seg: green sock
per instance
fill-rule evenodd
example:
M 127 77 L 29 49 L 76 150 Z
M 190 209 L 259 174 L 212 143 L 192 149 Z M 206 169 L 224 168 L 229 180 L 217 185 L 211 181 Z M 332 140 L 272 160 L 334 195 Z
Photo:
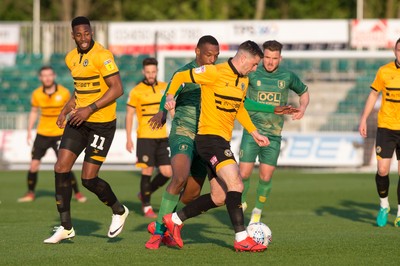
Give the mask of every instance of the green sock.
M 179 195 L 180 194 L 176 195 L 171 194 L 166 191 L 164 191 L 162 198 L 160 207 L 156 223 L 156 229 L 155 233 L 158 234 L 162 234 L 164 233 L 166 229 L 162 222 L 162 220 L 163 216 L 169 213 L 172 213 L 177 204 L 179 200 Z
M 262 210 L 271 191 L 272 185 L 272 179 L 269 181 L 264 181 L 260 179 L 259 180 L 259 181 L 257 189 L 257 194 L 255 207 L 261 210 Z
M 246 198 L 248 191 L 250 187 L 250 178 L 246 178 L 248 179 L 242 179 L 242 181 L 244 185 L 244 189 L 242 193 L 241 202 L 243 202 L 241 203 L 246 202 Z

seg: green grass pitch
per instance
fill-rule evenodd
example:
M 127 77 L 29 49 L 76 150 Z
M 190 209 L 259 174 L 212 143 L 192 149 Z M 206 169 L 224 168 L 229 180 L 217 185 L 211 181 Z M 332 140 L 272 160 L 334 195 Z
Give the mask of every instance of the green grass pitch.
M 164 246 L 157 250 L 146 250 L 144 244 L 149 238 L 146 228 L 150 220 L 142 216 L 140 203 L 136 196 L 139 185 L 139 173 L 126 171 L 103 171 L 100 176 L 109 182 L 120 201 L 131 210 L 123 232 L 116 239 L 107 239 L 107 232 L 111 217 L 111 211 L 100 202 L 95 196 L 80 185 L 81 190 L 88 198 L 88 202 L 82 204 L 72 200 L 72 212 L 73 222 L 77 235 L 73 240 L 54 245 L 43 245 L 43 240 L 51 235 L 52 227 L 59 224 L 54 198 L 53 172 L 49 171 L 40 171 L 37 189 L 37 199 L 32 203 L 20 203 L 16 201 L 26 190 L 26 171 L 0 171 L 0 265 L 213 265 L 398 265 L 399 258 L 400 229 L 393 226 L 397 208 L 396 190 L 397 186 L 397 175 L 391 175 L 390 201 L 392 208 L 387 226 L 379 229 L 375 224 L 375 218 L 378 208 L 378 201 L 373 173 L 337 173 L 296 171 L 283 169 L 278 169 L 274 176 L 272 193 L 261 220 L 271 228 L 274 240 L 265 253 L 236 253 L 233 249 L 233 232 L 225 207 L 212 210 L 200 216 L 186 221 L 182 233 L 185 246 L 181 250 Z M 254 204 L 255 190 L 258 172 L 253 175 L 248 198 L 249 208 L 244 215 L 247 223 Z M 157 212 L 164 187 L 152 196 L 153 206 Z M 208 182 L 203 191 L 209 191 Z

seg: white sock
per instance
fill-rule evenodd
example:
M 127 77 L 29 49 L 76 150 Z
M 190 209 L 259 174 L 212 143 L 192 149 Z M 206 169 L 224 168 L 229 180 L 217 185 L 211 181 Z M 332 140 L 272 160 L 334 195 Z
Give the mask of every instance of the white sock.
M 252 213 L 253 214 L 261 214 L 262 212 L 262 210 L 257 208 L 253 208 Z
M 400 203 L 398 206 L 397 217 L 400 217 Z
M 388 208 L 390 207 L 388 199 L 388 197 L 384 197 L 386 198 L 380 198 L 380 206 L 383 208 Z
M 174 223 L 180 225 L 183 223 L 179 217 L 178 216 L 176 212 L 173 213 L 171 218 Z
M 238 242 L 242 241 L 248 237 L 248 233 L 246 231 L 243 231 L 235 233 L 235 240 Z
M 145 213 L 150 209 L 152 209 L 152 206 L 145 206 L 143 209 L 144 213 Z

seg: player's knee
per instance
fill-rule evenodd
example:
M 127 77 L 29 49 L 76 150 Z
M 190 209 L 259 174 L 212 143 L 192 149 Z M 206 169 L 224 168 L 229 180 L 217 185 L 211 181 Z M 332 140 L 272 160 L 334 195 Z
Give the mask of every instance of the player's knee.
M 181 191 L 183 188 L 186 182 L 186 179 L 181 177 L 175 176 L 174 175 L 171 181 L 171 186 L 175 188 L 179 191 Z
M 194 191 L 196 192 L 191 191 L 191 193 L 186 193 L 186 189 L 181 197 L 180 201 L 184 204 L 186 205 L 198 198 L 200 195 L 200 191 Z
M 170 178 L 172 175 L 172 168 L 170 167 L 166 168 L 162 168 L 162 170 L 160 167 L 160 173 L 164 176 Z
M 59 160 L 55 163 L 54 167 L 54 171 L 58 173 L 61 173 L 70 172 L 71 168 L 66 165 L 60 161 Z
M 98 178 L 90 179 L 83 179 L 82 177 L 81 181 L 82 179 L 82 185 L 90 191 L 92 192 L 96 191 L 96 190 L 98 186 Z
M 225 205 L 225 201 L 226 197 L 225 193 L 219 193 L 215 195 L 213 194 L 211 195 L 212 201 L 213 201 L 215 205 L 220 206 L 221 206 Z

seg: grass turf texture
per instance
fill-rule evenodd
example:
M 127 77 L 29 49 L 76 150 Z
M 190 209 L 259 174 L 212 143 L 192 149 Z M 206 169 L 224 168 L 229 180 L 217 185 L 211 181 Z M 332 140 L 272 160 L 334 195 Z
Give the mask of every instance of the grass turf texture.
M 139 185 L 139 173 L 123 171 L 103 171 L 101 176 L 109 182 L 120 201 L 126 205 L 131 211 L 123 232 L 115 239 L 108 239 L 107 232 L 111 217 L 111 210 L 106 207 L 92 194 L 80 185 L 81 190 L 88 198 L 88 202 L 81 204 L 72 199 L 72 217 L 77 236 L 71 241 L 66 241 L 56 245 L 46 245 L 42 243 L 44 239 L 50 236 L 52 227 L 59 225 L 58 215 L 53 196 L 54 192 L 53 173 L 49 171 L 40 171 L 37 189 L 37 199 L 32 203 L 17 203 L 17 198 L 23 195 L 26 189 L 26 172 L 18 171 L 0 171 L 0 265 L 164 265 L 228 265 L 398 265 L 398 245 L 400 238 L 400 229 L 393 226 L 397 208 L 396 192 L 397 182 L 397 175 L 392 174 L 392 185 L 389 193 L 392 209 L 387 227 L 379 228 L 375 225 L 375 216 L 378 210 L 378 200 L 375 189 L 374 174 L 334 173 L 324 173 L 278 170 L 274 177 L 272 193 L 261 220 L 271 228 L 273 235 L 273 242 L 265 253 L 234 253 L 233 248 L 233 232 L 225 207 L 212 210 L 198 217 L 186 221 L 182 234 L 185 245 L 182 250 L 161 246 L 159 250 L 146 250 L 144 244 L 149 238 L 146 228 L 151 219 L 143 218 L 141 211 L 141 205 L 136 196 Z M 254 204 L 257 171 L 253 176 L 248 197 L 249 208 L 245 214 L 246 224 L 249 220 L 251 211 Z M 153 207 L 158 210 L 162 193 L 165 187 L 153 194 Z M 209 191 L 208 183 L 203 191 Z

